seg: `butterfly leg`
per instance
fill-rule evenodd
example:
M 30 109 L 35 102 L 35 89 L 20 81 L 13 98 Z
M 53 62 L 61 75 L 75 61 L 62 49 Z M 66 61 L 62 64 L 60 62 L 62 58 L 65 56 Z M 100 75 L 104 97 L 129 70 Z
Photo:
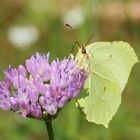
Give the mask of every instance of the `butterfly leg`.
M 78 41 L 76 41 L 73 46 L 71 50 L 71 54 L 72 53 L 76 44 L 80 47 L 81 47 Z

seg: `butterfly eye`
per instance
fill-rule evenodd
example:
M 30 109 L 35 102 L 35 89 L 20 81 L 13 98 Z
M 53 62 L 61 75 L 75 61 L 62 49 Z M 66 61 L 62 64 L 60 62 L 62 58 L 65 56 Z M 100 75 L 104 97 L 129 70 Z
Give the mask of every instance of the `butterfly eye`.
M 82 54 L 86 54 L 86 50 L 84 46 L 82 46 Z

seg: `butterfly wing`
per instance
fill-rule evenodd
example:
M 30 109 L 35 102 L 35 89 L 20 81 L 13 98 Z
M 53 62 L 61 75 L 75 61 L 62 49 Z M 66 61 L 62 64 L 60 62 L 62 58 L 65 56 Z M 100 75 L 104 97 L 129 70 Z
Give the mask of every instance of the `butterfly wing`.
M 85 84 L 85 89 L 89 90 L 87 96 L 78 100 L 78 103 L 84 113 L 85 115 L 86 113 L 86 118 L 89 122 L 93 122 L 97 124 L 101 124 L 105 126 L 106 127 L 108 127 L 108 124 L 117 111 L 118 108 L 121 102 L 121 96 L 123 89 L 124 89 L 128 79 L 131 70 L 133 66 L 138 60 L 136 55 L 134 51 L 131 46 L 127 43 L 121 41 L 117 41 L 115 42 L 96 42 L 92 44 L 91 44 L 86 47 L 89 60 L 87 60 L 83 58 L 84 56 L 82 55 L 80 49 L 76 57 L 76 58 L 79 62 L 80 66 L 84 66 L 88 64 L 90 73 L 88 78 Z M 89 63 L 85 62 L 89 61 Z

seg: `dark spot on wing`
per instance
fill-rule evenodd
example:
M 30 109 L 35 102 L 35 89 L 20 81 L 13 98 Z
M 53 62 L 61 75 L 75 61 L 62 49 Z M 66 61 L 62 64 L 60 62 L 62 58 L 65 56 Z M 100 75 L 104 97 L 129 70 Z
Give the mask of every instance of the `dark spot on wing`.
M 104 86 L 103 90 L 106 91 L 106 87 Z
M 112 54 L 111 53 L 110 58 L 112 58 Z

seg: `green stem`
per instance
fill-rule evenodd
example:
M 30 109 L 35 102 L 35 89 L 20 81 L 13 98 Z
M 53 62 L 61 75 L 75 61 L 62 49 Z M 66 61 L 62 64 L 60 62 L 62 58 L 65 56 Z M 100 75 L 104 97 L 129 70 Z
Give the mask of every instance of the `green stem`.
M 55 140 L 54 137 L 54 135 L 52 125 L 52 121 L 45 121 L 45 124 L 47 129 L 49 140 Z

